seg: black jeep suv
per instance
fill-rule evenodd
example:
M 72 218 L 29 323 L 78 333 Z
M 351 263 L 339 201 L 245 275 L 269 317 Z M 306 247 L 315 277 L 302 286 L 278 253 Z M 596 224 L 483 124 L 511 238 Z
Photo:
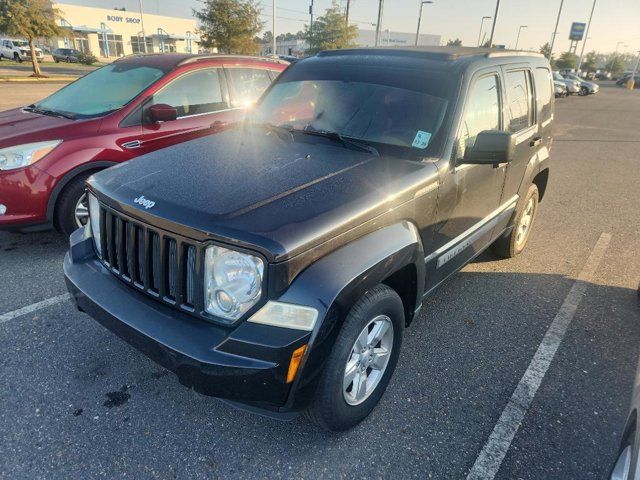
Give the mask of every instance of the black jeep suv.
M 78 307 L 175 374 L 184 385 L 248 409 L 288 418 L 302 411 L 324 428 L 341 431 L 364 419 L 383 395 L 397 362 L 404 331 L 418 313 L 425 296 L 490 245 L 499 257 L 514 257 L 524 249 L 548 181 L 554 91 L 549 63 L 541 55 L 495 50 L 438 48 L 434 49 L 359 49 L 323 52 L 289 67 L 264 95 L 245 122 L 218 134 L 164 149 L 94 175 L 88 182 L 91 225 L 74 232 L 64 266 L 68 287 Z

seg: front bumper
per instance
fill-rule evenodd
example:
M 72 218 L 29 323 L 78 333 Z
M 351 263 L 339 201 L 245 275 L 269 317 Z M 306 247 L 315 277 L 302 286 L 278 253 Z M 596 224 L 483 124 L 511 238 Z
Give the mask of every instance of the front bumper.
M 81 229 L 71 235 L 71 247 L 64 260 L 64 272 L 67 286 L 77 307 L 159 364 L 175 373 L 182 384 L 203 394 L 217 397 L 269 412 L 282 414 L 290 411 L 292 388 L 286 381 L 289 364 L 293 351 L 309 342 L 309 332 L 244 322 L 234 328 L 222 327 L 170 308 L 136 291 L 113 275 L 94 255 L 91 237 Z
M 56 180 L 47 173 L 34 166 L 6 171 L 0 171 L 0 204 L 5 205 L 7 210 L 0 217 L 0 229 L 21 229 L 47 223 L 47 207 L 50 195 Z

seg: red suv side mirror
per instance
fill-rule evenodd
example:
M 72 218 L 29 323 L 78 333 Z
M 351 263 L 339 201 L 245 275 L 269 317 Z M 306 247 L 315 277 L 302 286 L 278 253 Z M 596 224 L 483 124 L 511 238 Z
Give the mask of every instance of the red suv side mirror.
M 149 107 L 149 117 L 152 122 L 155 123 L 170 121 L 177 119 L 177 109 L 169 105 L 165 104 L 155 104 Z

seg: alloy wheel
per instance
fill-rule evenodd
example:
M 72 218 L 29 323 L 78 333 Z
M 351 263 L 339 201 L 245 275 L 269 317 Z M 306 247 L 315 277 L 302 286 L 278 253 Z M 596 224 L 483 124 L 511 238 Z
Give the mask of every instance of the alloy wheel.
M 535 201 L 533 197 L 530 197 L 525 207 L 523 214 L 517 227 L 516 241 L 516 245 L 519 249 L 526 241 L 530 231 L 531 226 L 535 212 Z
M 372 319 L 361 331 L 353 345 L 345 366 L 343 385 L 343 395 L 346 402 L 350 405 L 354 406 L 362 403 L 374 392 L 383 376 L 388 364 L 393 346 L 394 334 L 394 328 L 391 319 L 385 315 L 379 315 Z
M 75 207 L 74 212 L 74 217 L 75 223 L 78 228 L 82 227 L 87 224 L 89 218 L 88 201 L 87 193 L 83 193 L 78 200 Z

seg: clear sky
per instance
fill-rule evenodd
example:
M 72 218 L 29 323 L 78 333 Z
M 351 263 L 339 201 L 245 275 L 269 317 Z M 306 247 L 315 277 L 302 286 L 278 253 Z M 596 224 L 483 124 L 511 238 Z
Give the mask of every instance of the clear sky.
M 514 47 L 519 26 L 528 25 L 522 32 L 519 47 L 536 50 L 544 43 L 550 40 L 561 0 L 502 0 L 496 30 L 495 43 Z M 618 42 L 623 42 L 619 50 L 630 52 L 640 50 L 640 0 L 597 0 L 586 51 L 596 50 L 604 53 L 614 51 Z M 434 4 L 424 6 L 421 33 L 440 34 L 444 41 L 458 37 L 462 40 L 464 45 L 476 45 L 482 16 L 493 16 L 497 0 L 433 0 Z M 395 31 L 416 32 L 419 0 L 385 0 L 383 28 Z M 298 32 L 309 21 L 308 8 L 311 0 L 276 0 L 277 32 Z M 569 45 L 568 37 L 571 21 L 587 22 L 594 0 L 565 0 L 554 52 L 567 50 Z M 201 8 L 200 0 L 142 0 L 144 11 L 163 15 L 189 17 L 193 8 Z M 373 29 L 377 18 L 378 0 L 351 0 L 351 17 L 361 29 Z M 107 8 L 124 7 L 130 10 L 138 10 L 138 0 L 64 0 L 60 2 Z M 263 19 L 267 22 L 264 29 L 271 30 L 271 0 L 258 0 L 263 9 Z M 321 15 L 330 4 L 332 0 L 314 0 L 314 15 Z M 485 20 L 485 31 L 490 27 L 490 22 Z

